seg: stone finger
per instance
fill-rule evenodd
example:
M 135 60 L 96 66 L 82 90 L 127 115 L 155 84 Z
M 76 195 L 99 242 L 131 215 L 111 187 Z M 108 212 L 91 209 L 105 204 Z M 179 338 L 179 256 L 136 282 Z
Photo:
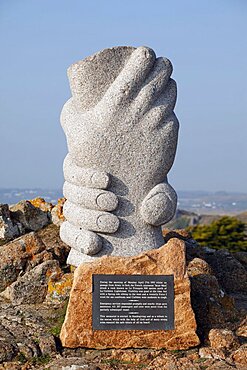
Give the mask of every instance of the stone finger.
M 86 230 L 80 229 L 76 227 L 67 221 L 64 221 L 60 228 L 60 236 L 63 241 L 71 247 L 75 249 L 79 252 L 88 255 L 94 255 L 98 253 L 102 248 L 102 239 L 96 233 Z
M 155 186 L 148 194 L 144 199 L 142 203 L 140 211 L 143 219 L 149 224 L 156 226 L 162 225 L 168 222 L 174 216 L 176 209 L 177 201 L 177 197 L 176 193 L 172 187 L 167 183 L 162 183 Z
M 167 85 L 165 90 L 162 94 L 155 102 L 153 106 L 147 113 L 144 117 L 143 121 L 143 125 L 147 127 L 152 129 L 159 126 L 163 124 L 168 116 L 171 115 L 174 109 L 176 101 L 177 93 L 176 83 L 174 80 L 170 79 Z
M 70 154 L 68 153 L 64 160 L 63 168 L 65 180 L 72 184 L 84 187 L 92 188 L 105 189 L 109 186 L 110 182 L 110 175 L 104 171 L 98 171 L 93 169 L 83 168 L 80 167 L 75 164 Z
M 118 199 L 115 194 L 111 192 L 98 189 L 88 188 L 83 187 L 75 185 L 65 181 L 63 188 L 63 193 L 66 199 L 67 199 L 71 202 L 90 209 L 105 211 L 112 211 L 116 209 L 118 204 Z
M 163 169 L 164 173 L 168 173 L 170 170 L 173 164 L 175 157 L 178 139 L 179 123 L 177 118 L 175 114 L 173 113 L 163 121 L 160 124 L 157 128 L 158 130 L 158 134 L 162 143 L 159 144 L 163 146 L 163 155 L 166 159 L 165 164 L 164 162 Z
M 141 85 L 152 68 L 155 61 L 155 53 L 150 48 L 142 46 L 135 49 L 126 63 L 124 67 L 112 84 L 110 86 L 101 100 L 98 105 L 98 108 L 106 109 L 111 110 L 123 104 L 123 101 L 130 99 L 137 90 L 138 92 L 138 87 Z
M 157 58 L 155 62 L 154 66 L 148 77 L 144 82 L 141 89 L 137 96 L 134 100 L 132 104 L 132 109 L 136 112 L 139 117 L 143 116 L 150 108 L 154 106 L 154 103 L 158 97 L 170 87 L 166 87 L 170 78 L 172 71 L 172 64 L 168 59 L 164 58 Z
M 75 205 L 67 200 L 64 205 L 63 211 L 66 219 L 75 226 L 81 228 L 92 231 L 106 233 L 115 233 L 118 229 L 120 223 L 118 217 L 110 213 L 106 212 L 86 209 Z
M 60 119 L 61 125 L 65 133 L 67 133 L 70 125 L 70 122 L 73 122 L 73 120 L 76 114 L 76 110 L 73 102 L 73 98 L 70 98 L 64 105 L 60 115 Z

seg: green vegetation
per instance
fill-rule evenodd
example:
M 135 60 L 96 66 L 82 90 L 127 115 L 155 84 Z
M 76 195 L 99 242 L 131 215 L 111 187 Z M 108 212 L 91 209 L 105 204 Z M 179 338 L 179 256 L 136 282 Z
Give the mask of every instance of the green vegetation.
M 53 324 L 51 328 L 50 329 L 50 333 L 56 337 L 59 337 L 61 330 L 65 317 L 68 304 L 68 298 L 64 303 L 62 307 L 58 311 L 56 318 L 53 318 L 50 320 Z
M 188 227 L 190 223 L 190 218 L 185 216 L 182 216 L 176 219 L 171 221 L 171 228 L 174 229 L 184 229 Z M 169 223 L 168 226 L 170 226 Z
M 16 357 L 16 359 L 15 360 L 22 364 L 24 364 L 28 362 L 32 364 L 33 365 L 44 365 L 48 364 L 51 360 L 51 357 L 48 355 L 42 355 L 37 357 L 33 357 L 28 359 L 21 351 Z
M 109 359 L 104 359 L 103 358 L 102 363 L 112 365 L 116 365 L 121 363 L 122 362 L 118 359 L 114 359 L 113 358 Z
M 208 225 L 197 225 L 192 227 L 188 227 L 187 230 L 190 231 L 194 239 L 199 242 L 203 246 L 207 246 L 216 249 L 226 249 L 230 251 L 230 252 L 247 251 L 247 243 L 246 228 L 246 224 L 235 218 L 234 217 L 224 216 Z
M 34 357 L 31 359 L 31 363 L 34 365 L 44 365 L 48 364 L 51 360 L 51 357 L 48 355 L 43 355 L 38 357 Z
M 208 359 L 206 358 L 200 358 L 194 361 L 197 363 L 201 363 L 206 361 Z
M 25 364 L 27 361 L 27 359 L 25 355 L 21 352 L 16 356 L 16 361 L 17 361 L 22 364 Z

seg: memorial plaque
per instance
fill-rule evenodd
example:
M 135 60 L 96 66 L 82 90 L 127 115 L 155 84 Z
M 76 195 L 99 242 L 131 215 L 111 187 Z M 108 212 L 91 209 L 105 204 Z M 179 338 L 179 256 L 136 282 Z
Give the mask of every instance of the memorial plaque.
M 174 275 L 113 275 L 95 274 L 93 277 L 93 329 L 98 330 L 174 330 Z

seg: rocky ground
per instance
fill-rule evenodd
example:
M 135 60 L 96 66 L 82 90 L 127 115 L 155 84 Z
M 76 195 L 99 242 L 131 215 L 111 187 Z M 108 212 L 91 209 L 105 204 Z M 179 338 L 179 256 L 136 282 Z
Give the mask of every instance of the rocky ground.
M 184 231 L 164 231 L 165 240 L 175 237 L 185 240 L 187 249 L 188 272 L 191 282 L 191 294 L 192 304 L 196 317 L 201 346 L 185 351 L 174 351 L 146 349 L 109 350 L 69 349 L 62 347 L 59 338 L 60 329 L 63 322 L 73 277 L 73 270 L 65 264 L 69 249 L 59 238 L 59 226 L 63 220 L 62 210 L 63 200 L 59 201 L 55 207 L 41 199 L 29 201 L 23 201 L 14 206 L 0 205 L 0 369 L 69 369 L 107 370 L 114 369 L 141 369 L 152 370 L 156 369 L 181 370 L 206 369 L 210 370 L 231 369 L 247 369 L 247 321 L 245 317 L 247 310 L 247 252 L 240 252 L 233 255 L 225 250 L 217 251 L 200 246 Z

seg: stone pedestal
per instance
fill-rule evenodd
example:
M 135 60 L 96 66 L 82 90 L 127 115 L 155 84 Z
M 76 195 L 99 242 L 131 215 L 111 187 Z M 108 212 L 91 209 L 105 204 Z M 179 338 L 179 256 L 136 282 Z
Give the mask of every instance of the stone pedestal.
M 190 282 L 186 271 L 185 248 L 184 242 L 174 238 L 161 248 L 145 252 L 134 257 L 127 257 L 105 256 L 96 260 L 95 262 L 83 263 L 76 269 L 67 312 L 60 336 L 63 346 L 73 348 L 82 347 L 102 349 L 107 348 L 164 348 L 172 350 L 179 349 L 185 349 L 199 345 L 199 340 L 196 334 L 196 323 L 194 313 L 191 306 L 190 293 Z M 92 330 L 92 274 L 147 275 L 174 275 L 174 287 L 175 299 L 174 303 L 175 317 L 175 330 L 153 330 L 149 331 L 141 330 Z

